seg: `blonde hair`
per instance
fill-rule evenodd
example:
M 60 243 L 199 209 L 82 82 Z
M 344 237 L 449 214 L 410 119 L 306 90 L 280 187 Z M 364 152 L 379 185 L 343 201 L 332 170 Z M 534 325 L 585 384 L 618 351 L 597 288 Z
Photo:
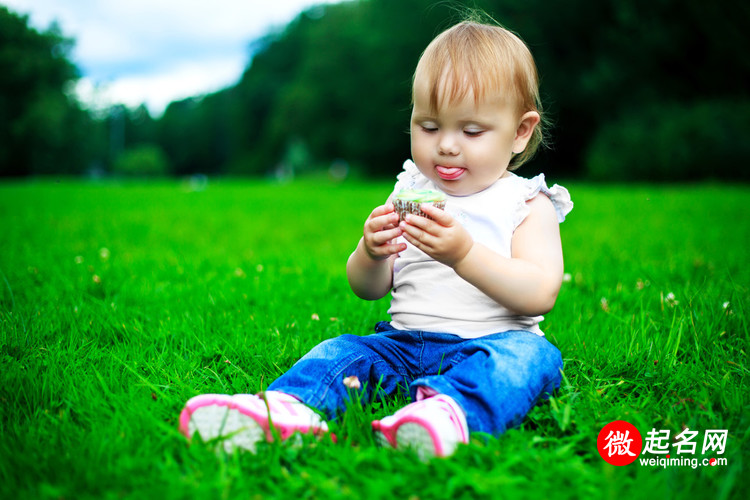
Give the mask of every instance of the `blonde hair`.
M 414 74 L 414 84 L 418 74 L 426 79 L 430 95 L 430 107 L 434 112 L 444 104 L 461 100 L 471 91 L 476 102 L 489 98 L 504 98 L 515 104 L 518 116 L 533 110 L 543 116 L 536 65 L 529 49 L 519 37 L 503 27 L 472 21 L 464 21 L 441 33 L 430 43 L 421 56 Z M 508 170 L 514 170 L 530 159 L 543 142 L 543 131 L 540 123 L 535 128 L 525 150 L 512 158 Z

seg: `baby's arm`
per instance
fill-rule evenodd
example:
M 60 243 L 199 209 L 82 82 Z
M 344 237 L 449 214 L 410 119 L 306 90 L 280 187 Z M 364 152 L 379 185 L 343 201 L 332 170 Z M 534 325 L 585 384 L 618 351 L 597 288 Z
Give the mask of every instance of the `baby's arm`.
M 545 195 L 541 194 L 528 202 L 530 213 L 514 233 L 512 240 L 511 258 L 502 257 L 482 244 L 473 242 L 469 234 L 448 213 L 424 204 L 422 210 L 432 217 L 434 221 L 419 217 L 412 217 L 409 224 L 402 224 L 407 239 L 434 258 L 452 267 L 457 274 L 497 302 L 516 313 L 531 316 L 547 313 L 554 306 L 561 284 L 563 272 L 563 262 L 559 226 L 552 202 Z
M 397 225 L 399 216 L 394 211 L 393 203 L 388 202 L 387 204 L 376 208 L 370 215 L 364 225 L 364 233 L 355 250 L 350 256 L 347 263 L 347 275 L 350 286 L 356 295 L 367 300 L 376 300 L 385 296 L 391 289 L 393 277 L 393 263 L 399 252 L 405 250 L 405 243 L 396 243 L 392 240 L 402 235 L 402 231 Z

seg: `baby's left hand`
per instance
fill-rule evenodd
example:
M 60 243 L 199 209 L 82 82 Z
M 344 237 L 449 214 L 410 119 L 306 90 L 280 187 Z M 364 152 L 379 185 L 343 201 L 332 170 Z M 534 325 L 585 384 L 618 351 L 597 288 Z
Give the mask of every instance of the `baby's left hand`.
M 407 241 L 427 254 L 434 259 L 451 267 L 455 266 L 468 254 L 474 243 L 472 238 L 466 229 L 448 213 L 430 204 L 421 204 L 421 208 L 424 213 L 430 216 L 433 220 L 410 214 L 406 216 L 405 221 L 401 222 L 400 226 L 404 231 L 403 236 Z

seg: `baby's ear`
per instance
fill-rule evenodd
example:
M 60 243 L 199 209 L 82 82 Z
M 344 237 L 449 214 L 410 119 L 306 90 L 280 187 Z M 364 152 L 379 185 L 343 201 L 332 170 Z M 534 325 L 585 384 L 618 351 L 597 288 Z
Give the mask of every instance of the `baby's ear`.
M 535 128 L 540 122 L 541 118 L 538 112 L 534 111 L 530 111 L 521 116 L 516 132 L 516 136 L 514 140 L 513 149 L 514 154 L 523 152 L 532 135 Z

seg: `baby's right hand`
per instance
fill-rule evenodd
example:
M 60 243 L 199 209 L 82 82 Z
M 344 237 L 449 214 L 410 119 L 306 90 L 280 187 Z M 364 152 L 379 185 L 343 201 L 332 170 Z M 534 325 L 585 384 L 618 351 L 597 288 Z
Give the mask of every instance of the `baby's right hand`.
M 406 243 L 395 243 L 395 239 L 402 235 L 403 231 L 398 226 L 399 216 L 394 210 L 393 203 L 389 202 L 374 209 L 366 221 L 364 227 L 364 246 L 370 258 L 374 260 L 383 260 L 406 249 Z

